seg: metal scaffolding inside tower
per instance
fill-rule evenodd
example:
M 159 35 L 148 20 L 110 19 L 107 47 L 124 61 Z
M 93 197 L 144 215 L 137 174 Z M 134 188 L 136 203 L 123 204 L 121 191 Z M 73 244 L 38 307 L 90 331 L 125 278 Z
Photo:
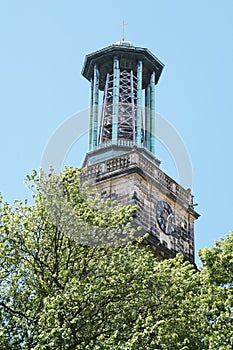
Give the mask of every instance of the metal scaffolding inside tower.
M 137 85 L 137 78 L 132 71 L 124 70 L 120 72 L 119 79 L 119 93 L 117 110 L 118 118 L 118 130 L 117 137 L 118 139 L 131 141 L 135 144 L 136 126 L 136 107 Z M 113 74 L 108 73 L 107 76 L 104 94 L 102 111 L 101 118 L 100 132 L 99 143 L 103 143 L 112 139 L 113 109 Z

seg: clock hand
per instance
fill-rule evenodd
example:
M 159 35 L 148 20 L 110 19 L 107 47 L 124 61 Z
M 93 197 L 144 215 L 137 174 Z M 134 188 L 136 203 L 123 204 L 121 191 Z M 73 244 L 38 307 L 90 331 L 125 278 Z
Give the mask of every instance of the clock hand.
M 166 234 L 169 234 L 169 230 L 171 223 L 169 226 L 169 220 L 171 216 L 172 218 L 173 213 L 171 213 L 167 216 L 166 223 Z

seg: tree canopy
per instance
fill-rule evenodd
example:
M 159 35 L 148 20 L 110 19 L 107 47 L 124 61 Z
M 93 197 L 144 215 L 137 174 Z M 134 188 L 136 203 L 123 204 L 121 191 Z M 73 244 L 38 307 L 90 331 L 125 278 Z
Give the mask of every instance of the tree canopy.
M 17 200 L 12 206 L 1 199 L 0 210 L 0 349 L 72 349 L 76 350 L 119 349 L 153 349 L 176 350 L 232 349 L 233 339 L 232 297 L 233 269 L 233 233 L 215 243 L 214 247 L 199 251 L 202 266 L 199 272 L 179 254 L 173 259 L 159 261 L 153 255 L 149 247 L 143 244 L 138 230 L 132 227 L 130 220 L 134 207 L 119 205 L 103 199 L 96 193 L 90 191 L 86 185 L 80 185 L 80 175 L 77 169 L 66 168 L 62 174 L 54 174 L 39 176 L 34 172 L 26 179 L 35 192 L 33 205 Z

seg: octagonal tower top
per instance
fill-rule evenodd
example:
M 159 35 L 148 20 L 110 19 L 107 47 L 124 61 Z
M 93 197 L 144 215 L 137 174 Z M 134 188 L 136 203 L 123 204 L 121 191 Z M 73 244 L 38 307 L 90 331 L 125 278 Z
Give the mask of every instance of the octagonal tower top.
M 147 49 L 139 47 L 133 46 L 131 42 L 121 40 L 121 41 L 89 54 L 85 58 L 82 74 L 90 83 L 91 87 L 90 101 L 89 142 L 89 152 L 86 158 L 86 164 L 91 164 L 101 158 L 111 157 L 114 152 L 118 154 L 127 151 L 134 146 L 145 150 L 155 156 L 155 86 L 158 82 L 164 66 L 162 62 Z M 102 103 L 100 107 L 100 96 L 102 96 Z
M 113 65 L 112 63 L 115 56 L 119 57 L 119 70 L 133 70 L 134 73 L 137 74 L 137 65 L 139 60 L 141 60 L 143 68 L 142 75 L 142 89 L 144 89 L 149 83 L 151 73 L 155 71 L 155 84 L 157 84 L 163 69 L 164 64 L 146 48 L 137 47 L 133 46 L 131 42 L 121 40 L 121 41 L 115 43 L 104 48 L 94 52 L 86 55 L 84 64 L 82 74 L 87 80 L 91 81 L 93 76 L 94 66 L 97 65 L 99 70 L 99 89 L 103 91 L 105 87 L 107 73 L 113 73 Z

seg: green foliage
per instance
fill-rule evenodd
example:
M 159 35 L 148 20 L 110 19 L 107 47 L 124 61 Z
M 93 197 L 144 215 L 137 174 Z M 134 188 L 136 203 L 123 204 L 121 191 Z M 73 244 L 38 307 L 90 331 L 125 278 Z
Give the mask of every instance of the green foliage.
M 215 243 L 214 248 L 206 248 L 199 252 L 199 255 L 203 264 L 201 272 L 202 280 L 205 285 L 203 289 L 203 312 L 207 320 L 206 335 L 206 340 L 210 349 L 215 349 L 228 350 L 232 349 L 233 339 L 233 231 L 231 234 L 227 235 L 225 239 L 221 239 Z
M 148 247 L 141 244 L 140 232 L 131 226 L 131 217 L 134 207 L 118 205 L 102 199 L 95 193 L 90 192 L 87 186 L 80 184 L 80 174 L 76 169 L 68 168 L 61 175 L 39 176 L 34 172 L 27 178 L 27 182 L 35 192 L 33 205 L 17 201 L 11 206 L 1 200 L 0 211 L 0 349 L 37 349 L 41 350 L 56 349 L 92 350 L 113 349 L 119 350 L 148 349 L 180 350 L 231 349 L 233 329 L 232 316 L 232 282 L 233 236 L 229 235 L 227 239 L 217 242 L 214 248 L 203 250 L 200 254 L 204 268 L 199 272 L 180 255 L 173 259 L 162 261 L 156 260 Z

